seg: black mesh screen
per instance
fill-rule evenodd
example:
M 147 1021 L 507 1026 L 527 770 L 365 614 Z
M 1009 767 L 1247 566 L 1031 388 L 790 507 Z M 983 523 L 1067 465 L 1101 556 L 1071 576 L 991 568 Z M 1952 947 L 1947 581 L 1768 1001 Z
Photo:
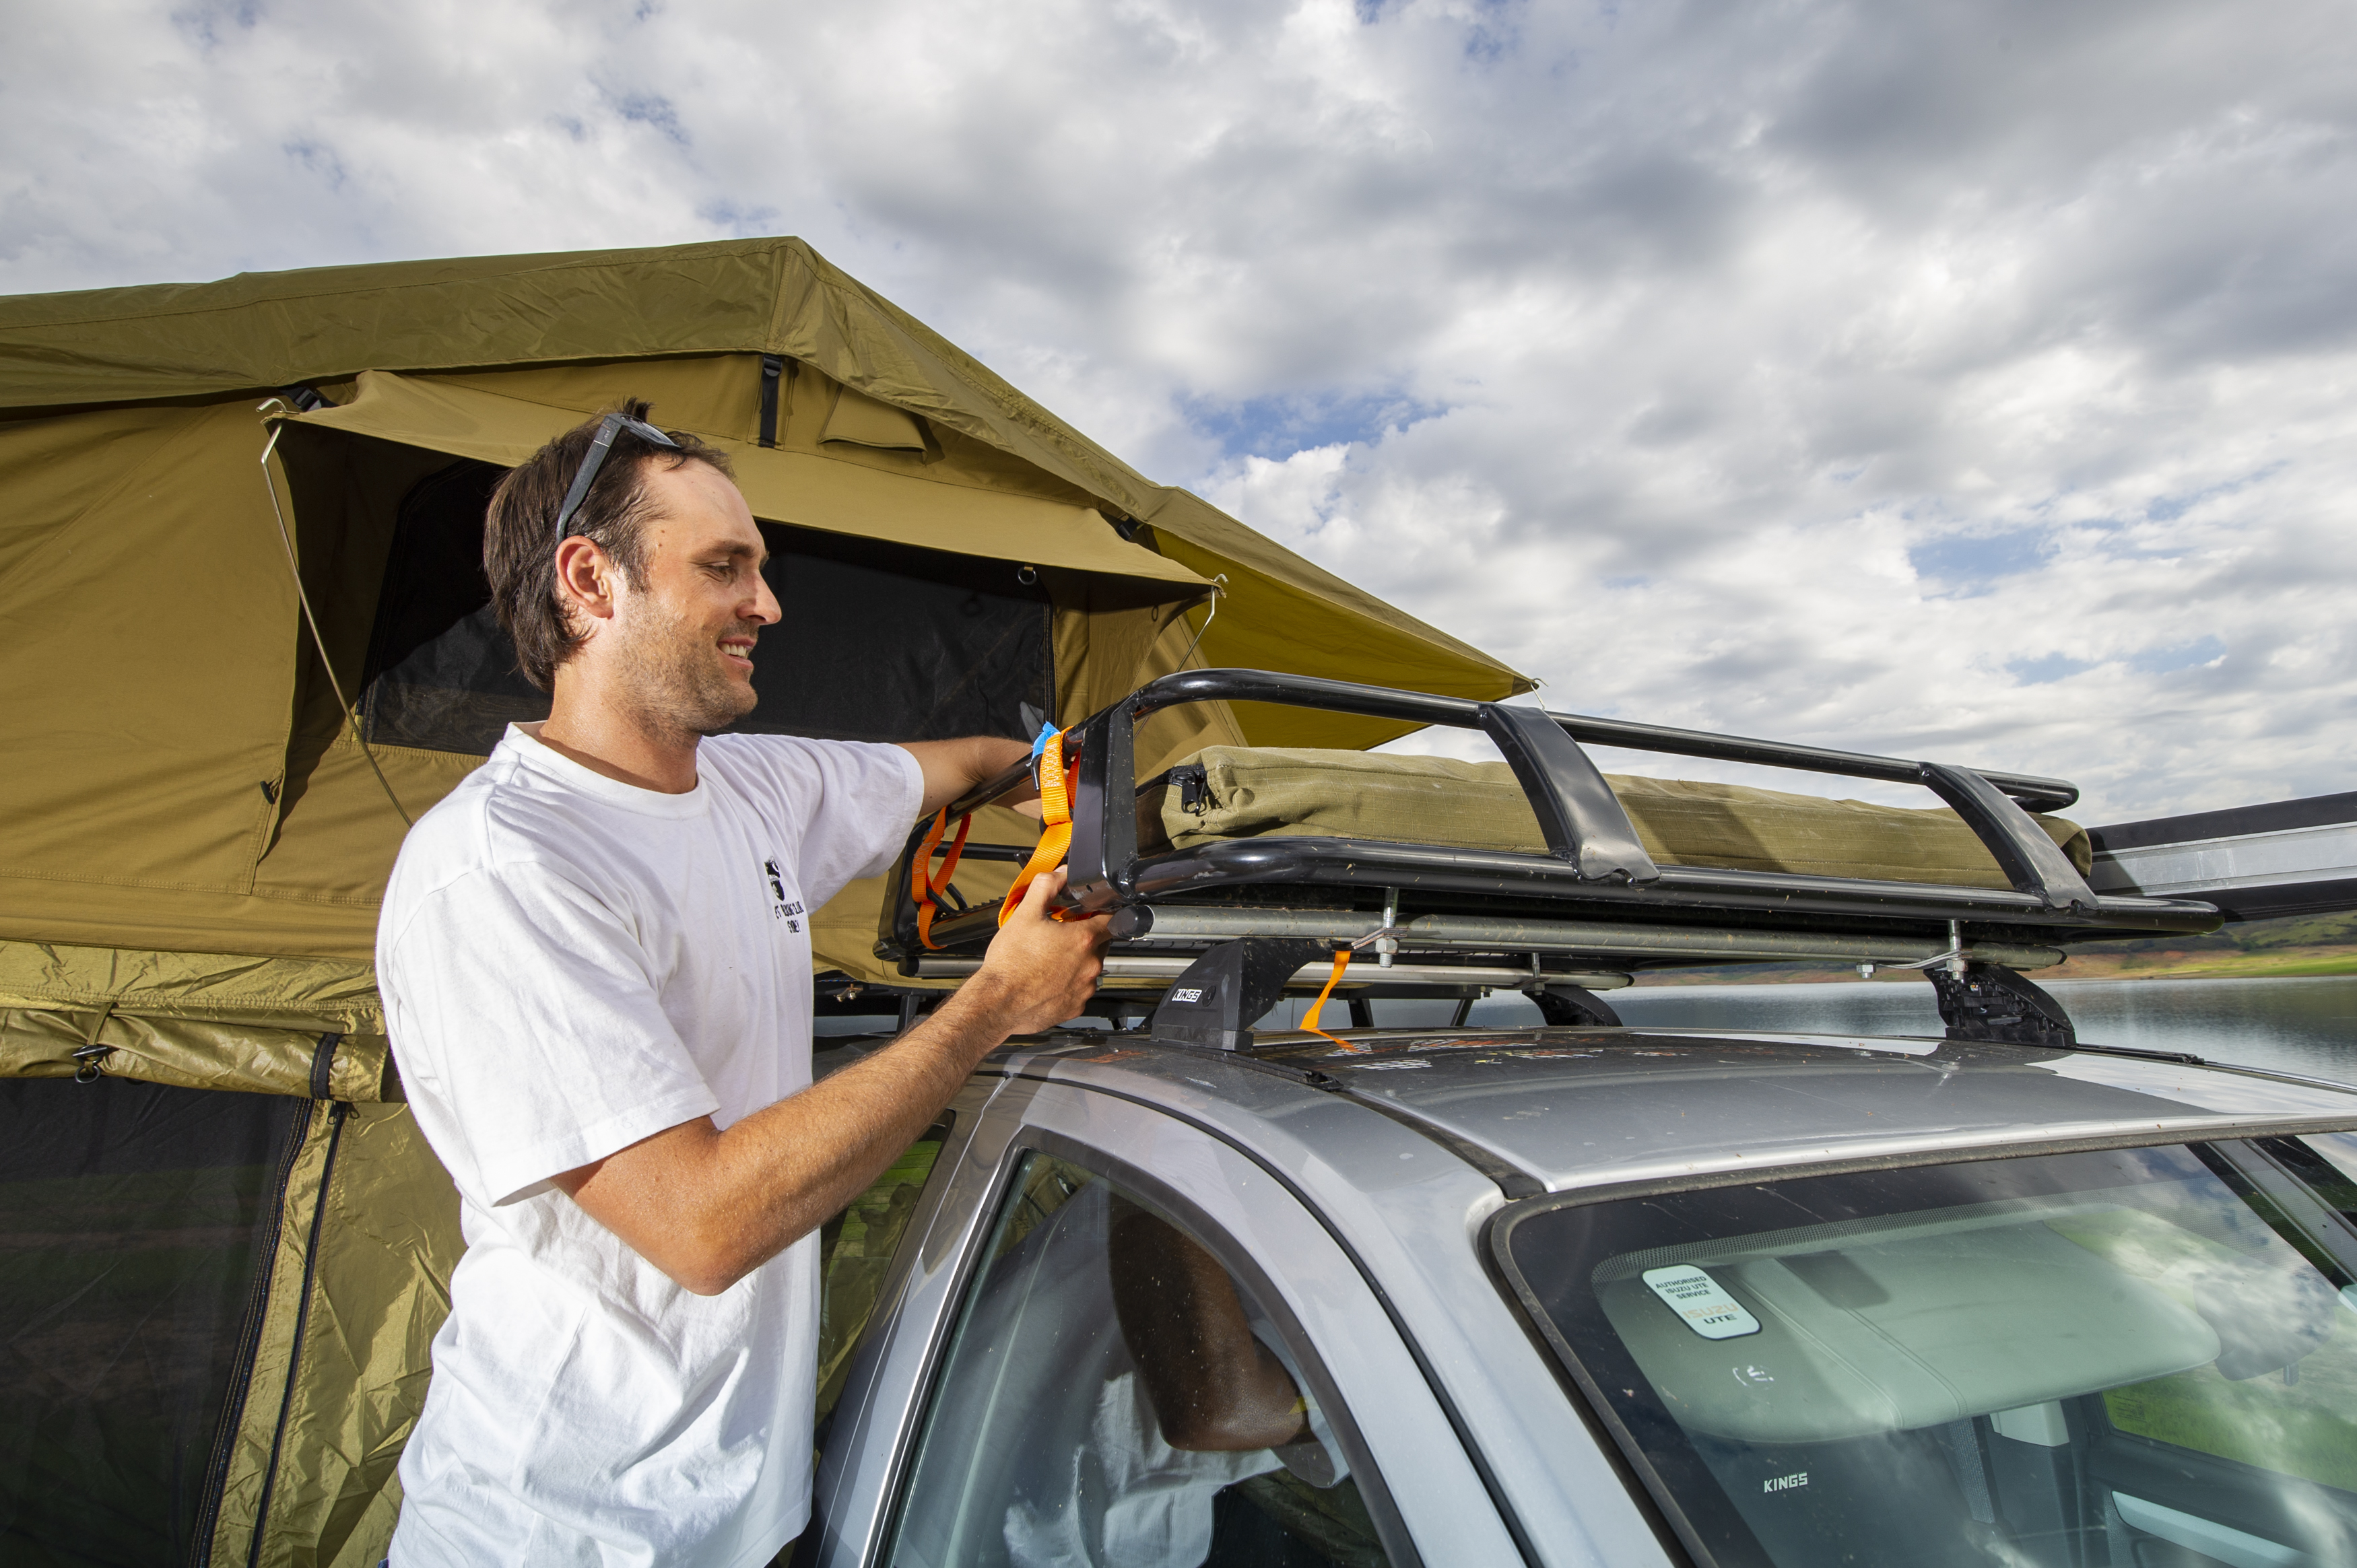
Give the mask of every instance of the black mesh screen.
M 1016 564 L 764 524 L 772 556 L 765 573 L 782 609 L 781 620 L 761 631 L 754 658 L 759 705 L 737 728 L 855 740 L 923 740 L 985 733 L 1027 739 L 1053 704 L 1050 607 L 1042 589 L 1018 582 Z
M 371 639 L 361 701 L 363 730 L 372 743 L 488 755 L 509 724 L 546 717 L 550 701 L 516 671 L 513 647 L 490 610 L 490 588 L 481 565 L 483 521 L 490 495 L 506 470 L 464 459 L 417 482 L 400 507 Z
M 758 639 L 755 682 L 760 703 L 738 730 L 866 740 L 930 739 L 984 733 L 1027 738 L 1054 705 L 1050 605 L 1039 586 L 1019 583 L 1015 564 L 768 523 L 761 525 L 772 553 L 766 574 L 784 614 Z M 401 507 L 363 677 L 362 725 L 371 742 L 486 755 L 510 723 L 545 717 L 549 703 L 515 671 L 513 648 L 493 619 L 480 563 L 482 516 L 500 469 L 462 461 L 418 483 Z
M 178 1089 L 106 1078 L 85 1085 L 64 1079 L 0 1079 L 0 1563 L 147 1566 L 192 1561 L 214 1460 L 234 1411 L 231 1394 L 242 1377 L 274 1246 L 286 1160 L 311 1106 L 299 1098 Z

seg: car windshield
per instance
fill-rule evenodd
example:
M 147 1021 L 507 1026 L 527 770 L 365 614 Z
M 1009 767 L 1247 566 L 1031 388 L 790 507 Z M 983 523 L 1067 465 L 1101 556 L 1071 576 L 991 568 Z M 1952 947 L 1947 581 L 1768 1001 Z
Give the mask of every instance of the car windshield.
M 1503 1273 L 1690 1550 L 1702 1561 L 1733 1564 L 1999 1564 L 2061 1568 L 2317 1564 L 2357 1562 L 2357 1139 L 2341 1134 L 1971 1161 L 1598 1201 L 1541 1197 L 1507 1212 L 1492 1237 Z

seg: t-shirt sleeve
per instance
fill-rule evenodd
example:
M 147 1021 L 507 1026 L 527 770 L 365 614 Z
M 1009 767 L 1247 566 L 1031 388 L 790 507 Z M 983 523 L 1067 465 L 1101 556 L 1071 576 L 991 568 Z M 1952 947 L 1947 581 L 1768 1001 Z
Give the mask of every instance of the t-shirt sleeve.
M 834 897 L 849 882 L 888 871 L 912 828 L 923 800 L 923 775 L 914 756 L 899 746 L 765 736 L 746 736 L 749 757 L 801 842 L 795 868 L 802 894 L 813 908 Z
M 427 897 L 386 948 L 384 980 L 395 1049 L 423 1127 L 446 1159 L 469 1165 L 481 1200 L 497 1205 L 528 1194 L 551 1177 L 605 1157 L 646 1137 L 716 1110 L 718 1102 L 662 1011 L 647 957 L 621 918 L 589 892 L 545 867 L 526 865 L 473 871 Z

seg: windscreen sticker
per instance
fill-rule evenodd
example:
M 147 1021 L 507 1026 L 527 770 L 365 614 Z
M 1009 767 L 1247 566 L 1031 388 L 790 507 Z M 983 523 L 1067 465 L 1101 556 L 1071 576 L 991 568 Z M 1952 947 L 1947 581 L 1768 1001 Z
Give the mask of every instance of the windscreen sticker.
M 1720 1340 L 1760 1333 L 1762 1325 L 1704 1270 L 1692 1264 L 1644 1270 L 1642 1282 L 1695 1332 L 1706 1339 Z

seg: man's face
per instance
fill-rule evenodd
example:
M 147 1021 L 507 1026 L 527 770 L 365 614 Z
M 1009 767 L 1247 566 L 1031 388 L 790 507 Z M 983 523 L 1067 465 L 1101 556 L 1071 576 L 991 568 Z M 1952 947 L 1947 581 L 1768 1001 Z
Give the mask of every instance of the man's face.
M 755 707 L 751 657 L 759 628 L 778 621 L 781 611 L 759 570 L 767 553 L 758 527 L 735 484 L 706 464 L 691 460 L 672 467 L 650 461 L 643 478 L 659 514 L 645 525 L 644 579 L 635 586 L 621 585 L 598 657 L 615 660 L 610 667 L 646 718 L 697 736 L 716 734 Z

